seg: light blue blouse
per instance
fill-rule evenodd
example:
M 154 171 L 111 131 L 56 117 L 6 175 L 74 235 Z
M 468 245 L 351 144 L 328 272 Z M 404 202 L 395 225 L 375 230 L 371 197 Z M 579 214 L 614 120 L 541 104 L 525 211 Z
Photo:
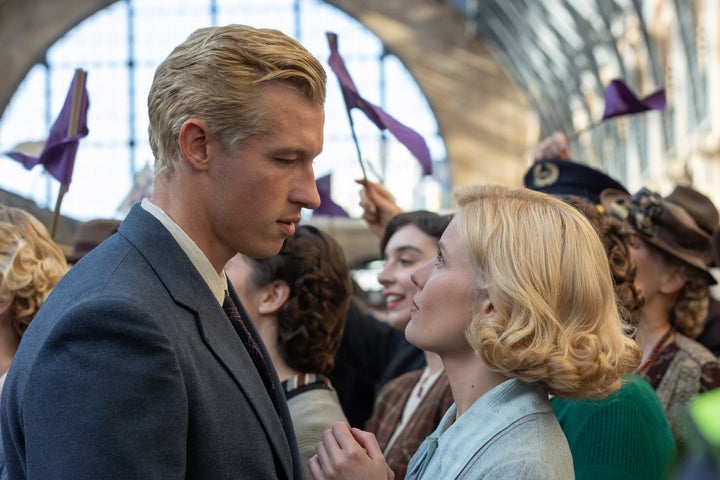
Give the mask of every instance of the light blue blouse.
M 553 479 L 570 480 L 574 479 L 572 458 L 567 441 L 554 414 L 545 389 L 539 385 L 526 383 L 511 378 L 497 386 L 478 399 L 471 408 L 456 420 L 456 407 L 454 403 L 444 416 L 436 430 L 425 440 L 411 460 L 408 469 L 407 480 L 496 479 Z

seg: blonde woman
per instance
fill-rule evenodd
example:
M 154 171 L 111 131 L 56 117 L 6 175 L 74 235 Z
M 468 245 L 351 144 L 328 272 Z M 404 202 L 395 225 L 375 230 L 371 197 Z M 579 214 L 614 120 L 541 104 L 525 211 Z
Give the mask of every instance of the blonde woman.
M 9 368 L 19 344 L 21 337 L 50 292 L 67 270 L 66 260 L 60 248 L 54 243 L 45 227 L 31 214 L 21 209 L 0 205 L 0 387 L 1 391 Z
M 407 479 L 547 478 L 574 479 L 572 458 L 567 442 L 549 403 L 548 394 L 570 398 L 603 398 L 621 386 L 623 375 L 633 371 L 641 360 L 638 346 L 625 335 L 617 307 L 607 257 L 595 229 L 579 211 L 561 201 L 538 192 L 494 186 L 473 186 L 459 190 L 456 199 L 459 209 L 440 240 L 437 259 L 412 274 L 418 288 L 406 334 L 409 341 L 421 348 L 435 352 L 442 358 L 455 400 L 436 430 L 420 447 L 409 464 Z M 378 447 L 371 434 L 337 423 L 325 435 L 310 463 L 314 478 L 392 478 Z

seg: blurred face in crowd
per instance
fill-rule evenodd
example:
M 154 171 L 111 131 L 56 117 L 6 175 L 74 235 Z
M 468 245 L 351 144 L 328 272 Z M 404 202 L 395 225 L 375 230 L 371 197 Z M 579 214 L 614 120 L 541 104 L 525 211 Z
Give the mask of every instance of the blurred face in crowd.
M 667 262 L 660 251 L 640 238 L 636 236 L 633 240 L 631 253 L 637 269 L 636 282 L 640 288 L 645 298 L 647 304 L 660 294 L 671 294 L 675 293 L 683 285 L 679 284 L 676 288 L 670 288 L 671 283 L 667 281 L 670 277 L 679 272 L 679 266 Z
M 422 232 L 418 227 L 410 224 L 398 229 L 396 233 L 389 239 L 384 252 L 385 266 L 378 276 L 379 281 L 383 287 L 383 294 L 386 301 L 388 316 L 388 322 L 393 328 L 404 330 L 410 318 L 410 309 L 416 288 L 411 279 L 411 274 L 417 269 L 432 260 L 437 254 L 437 242 L 435 238 Z

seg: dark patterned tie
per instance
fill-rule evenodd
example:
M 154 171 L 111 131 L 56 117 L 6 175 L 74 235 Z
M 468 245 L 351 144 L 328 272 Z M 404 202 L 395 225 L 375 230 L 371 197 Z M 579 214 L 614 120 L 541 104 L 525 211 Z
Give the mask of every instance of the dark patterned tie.
M 223 303 L 223 309 L 231 322 L 238 335 L 244 344 L 258 372 L 264 383 L 269 395 L 278 410 L 278 397 L 272 375 L 266 362 L 259 346 L 250 333 L 244 320 L 237 307 L 226 291 Z

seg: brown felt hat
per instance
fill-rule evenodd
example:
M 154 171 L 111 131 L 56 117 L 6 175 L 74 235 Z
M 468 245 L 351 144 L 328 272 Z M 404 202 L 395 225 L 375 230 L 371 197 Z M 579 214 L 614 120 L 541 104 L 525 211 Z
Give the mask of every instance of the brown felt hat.
M 68 263 L 76 263 L 81 258 L 117 231 L 121 222 L 113 219 L 95 219 L 78 224 L 76 231 L 72 254 L 66 256 Z
M 716 207 L 711 199 L 705 195 L 689 186 L 678 185 L 666 199 L 684 208 L 694 220 L 698 226 L 710 235 L 717 229 L 720 222 L 720 215 Z
M 663 198 L 654 192 L 644 188 L 630 197 L 624 192 L 610 189 L 602 192 L 601 200 L 606 212 L 628 222 L 640 238 L 669 255 L 704 273 L 710 285 L 718 283 L 708 270 L 711 260 L 711 237 L 698 226 L 690 215 L 681 207 Z

